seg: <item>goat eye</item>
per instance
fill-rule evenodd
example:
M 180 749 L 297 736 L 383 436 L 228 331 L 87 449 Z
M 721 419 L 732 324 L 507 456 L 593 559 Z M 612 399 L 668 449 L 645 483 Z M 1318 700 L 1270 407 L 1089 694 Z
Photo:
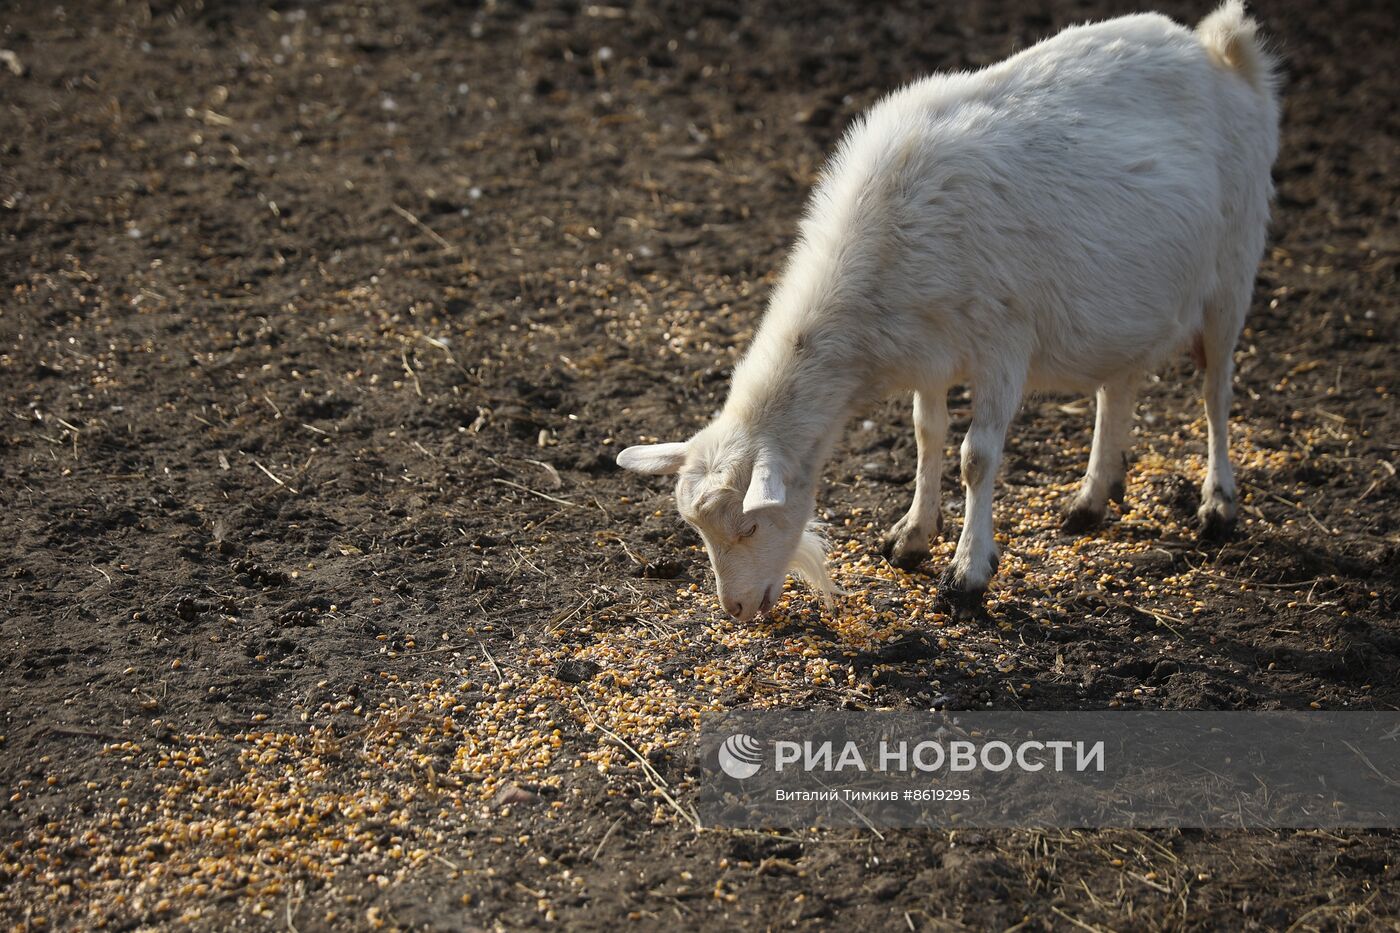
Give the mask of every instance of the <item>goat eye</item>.
M 740 533 L 740 538 L 749 538 L 755 533 L 758 527 L 756 523 Z

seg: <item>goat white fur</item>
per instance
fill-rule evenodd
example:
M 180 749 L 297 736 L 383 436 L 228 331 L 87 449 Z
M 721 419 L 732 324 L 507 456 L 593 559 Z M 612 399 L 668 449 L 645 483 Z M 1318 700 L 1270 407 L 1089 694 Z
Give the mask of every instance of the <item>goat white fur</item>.
M 885 97 L 848 132 L 812 196 L 795 248 L 751 347 L 736 369 L 727 403 L 717 419 L 687 442 L 627 448 L 617 463 L 646 474 L 678 473 L 677 508 L 705 539 L 724 608 L 741 621 L 771 607 L 793 565 L 829 595 L 821 542 L 809 530 L 819 475 L 844 424 L 855 412 L 894 391 L 913 391 L 919 466 L 912 506 L 886 536 L 885 552 L 897 565 L 912 566 L 927 556 L 930 537 L 940 530 L 939 488 L 949 386 L 964 382 L 972 388 L 972 423 L 961 450 L 966 520 L 941 592 L 963 613 L 976 606 L 996 566 L 992 493 L 1008 427 L 1027 390 L 1097 391 L 1097 417 L 1088 470 L 1065 524 L 1078 531 L 1102 519 L 1108 499 L 1121 496 L 1139 378 L 1190 342 L 1204 370 L 1209 452 L 1199 517 L 1204 533 L 1220 533 L 1235 519 L 1235 486 L 1228 456 L 1227 423 L 1232 394 L 1233 348 L 1242 329 L 1266 233 L 1279 128 L 1275 68 L 1239 2 L 1231 0 L 1191 31 L 1160 15 L 1137 15 L 1072 28 L 982 71 L 931 76 Z

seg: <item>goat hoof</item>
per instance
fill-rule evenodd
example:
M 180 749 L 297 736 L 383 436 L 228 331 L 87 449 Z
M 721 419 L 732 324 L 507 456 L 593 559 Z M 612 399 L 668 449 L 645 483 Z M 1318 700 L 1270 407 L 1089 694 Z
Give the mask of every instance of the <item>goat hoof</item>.
M 897 525 L 882 539 L 880 552 L 887 562 L 899 569 L 909 572 L 914 570 L 930 556 L 930 550 L 911 541 L 915 536 L 902 532 Z
M 901 547 L 896 543 L 887 541 L 881 548 L 882 556 L 893 566 L 906 572 L 911 572 L 923 563 L 930 555 L 930 550 L 924 549 Z
M 910 550 L 895 553 L 889 562 L 894 566 L 906 572 L 911 572 L 918 568 L 924 561 L 930 557 L 930 550 Z
M 966 621 L 980 617 L 983 612 L 983 601 L 986 590 L 985 586 L 980 588 L 973 587 L 956 577 L 950 569 L 941 577 L 939 585 L 939 599 L 950 615 L 957 621 Z
M 1217 542 L 1225 540 L 1231 535 L 1236 523 L 1235 495 L 1225 492 L 1217 486 L 1207 492 L 1197 513 L 1200 540 L 1210 542 Z
M 1232 511 L 1220 504 L 1208 504 L 1202 506 L 1198 514 L 1198 536 L 1201 541 L 1213 543 L 1222 542 L 1230 537 L 1236 524 L 1236 518 Z
M 1085 533 L 1099 526 L 1103 521 L 1105 514 L 1103 510 L 1096 510 L 1088 506 L 1073 506 L 1065 513 L 1061 523 L 1061 531 L 1066 534 L 1076 535 Z

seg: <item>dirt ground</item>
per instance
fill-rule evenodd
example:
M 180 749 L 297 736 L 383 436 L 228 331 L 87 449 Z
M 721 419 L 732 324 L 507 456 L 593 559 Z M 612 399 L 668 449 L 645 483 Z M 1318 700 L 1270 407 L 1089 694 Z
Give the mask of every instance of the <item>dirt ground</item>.
M 755 325 L 820 162 L 846 123 L 883 92 L 930 70 L 982 66 L 1074 22 L 1139 9 L 1123 2 L 984 2 L 940 5 L 737 2 L 260 4 L 179 2 L 11 3 L 0 9 L 0 109 L 0 506 L 0 917 L 16 928 L 482 928 L 530 926 L 953 929 L 1344 929 L 1400 925 L 1400 836 L 1392 832 L 1037 831 L 732 834 L 693 825 L 694 729 L 703 711 L 747 706 L 1045 709 L 1396 709 L 1400 701 L 1397 364 L 1397 12 L 1389 2 L 1256 3 L 1288 66 L 1276 220 L 1239 359 L 1235 445 L 1244 505 L 1235 537 L 1204 547 L 1191 530 L 1204 453 L 1197 378 L 1186 356 L 1144 393 L 1125 510 L 1082 539 L 1059 534 L 1056 513 L 1086 461 L 1092 416 L 1084 399 L 1029 399 L 1012 432 L 997 519 L 1005 555 L 984 620 L 955 624 L 933 599 L 950 541 L 912 575 L 881 562 L 878 537 L 908 503 L 914 451 L 907 400 L 893 400 L 851 427 L 819 498 L 834 531 L 836 580 L 853 593 L 829 614 L 797 585 L 770 618 L 741 627 L 717 613 L 698 540 L 672 514 L 668 483 L 621 474 L 611 461 L 620 444 L 694 431 L 721 402 L 729 369 Z M 961 504 L 950 457 L 944 505 L 955 532 Z M 967 424 L 967 394 L 953 395 L 954 444 Z M 1206 4 L 1152 4 L 1193 23 Z

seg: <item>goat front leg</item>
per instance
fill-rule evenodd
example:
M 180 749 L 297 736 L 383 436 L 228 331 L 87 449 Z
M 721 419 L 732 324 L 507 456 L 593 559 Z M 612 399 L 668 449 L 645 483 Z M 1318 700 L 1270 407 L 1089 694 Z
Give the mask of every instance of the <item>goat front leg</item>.
M 1125 495 L 1127 452 L 1130 442 L 1138 385 L 1137 374 L 1126 374 L 1098 388 L 1096 407 L 1096 422 L 1088 468 L 1079 490 L 1063 519 L 1062 530 L 1070 534 L 1083 533 L 1103 522 L 1108 501 L 1123 502 Z
M 913 499 L 907 513 L 897 521 L 883 539 L 881 552 L 893 565 L 907 571 L 913 569 L 930 555 L 930 538 L 942 532 L 942 517 L 940 505 L 943 456 L 948 424 L 946 388 L 932 392 L 921 391 L 914 394 L 914 423 L 917 448 L 917 469 Z
M 1024 374 L 1013 378 L 988 379 L 974 387 L 972 422 L 961 449 L 961 469 L 965 495 L 964 523 L 953 560 L 940 581 L 940 595 L 958 619 L 969 618 L 980 610 L 983 596 L 1000 560 L 994 538 L 993 507 L 995 483 L 1009 426 L 1019 405 L 1024 384 Z

